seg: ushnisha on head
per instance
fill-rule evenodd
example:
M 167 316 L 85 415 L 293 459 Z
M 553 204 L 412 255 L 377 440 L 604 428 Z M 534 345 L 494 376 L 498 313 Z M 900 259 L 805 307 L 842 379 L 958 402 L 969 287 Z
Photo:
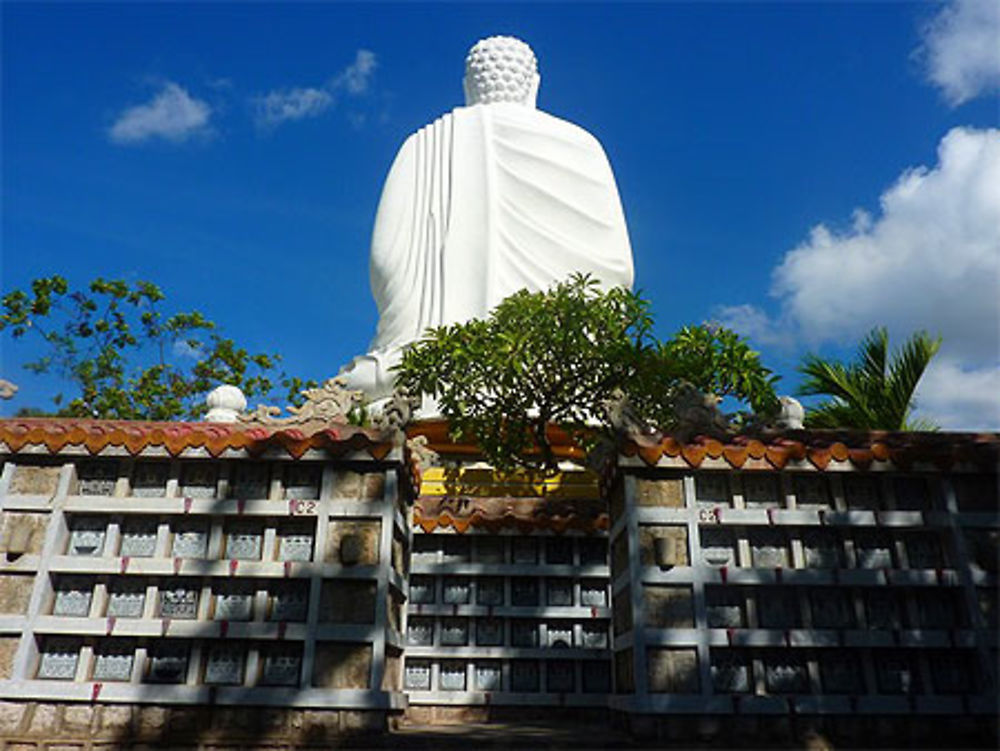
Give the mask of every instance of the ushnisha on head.
M 505 102 L 512 102 L 535 108 L 540 79 L 536 58 L 532 50 L 525 42 L 510 36 L 492 36 L 477 42 L 470 50 L 466 59 L 463 87 L 467 106 Z

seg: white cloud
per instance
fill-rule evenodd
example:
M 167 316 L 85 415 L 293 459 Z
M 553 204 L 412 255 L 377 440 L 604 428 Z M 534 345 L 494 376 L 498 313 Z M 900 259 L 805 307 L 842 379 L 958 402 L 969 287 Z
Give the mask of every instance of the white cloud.
M 209 133 L 209 121 L 212 111 L 206 102 L 193 98 L 184 88 L 172 82 L 167 82 L 161 91 L 148 102 L 125 109 L 108 131 L 109 138 L 117 144 L 139 144 L 155 138 L 161 138 L 174 142 L 180 142 L 196 136 L 203 136 Z
M 929 80 L 939 87 L 950 104 L 956 106 L 983 93 L 1000 88 L 1000 4 L 995 0 L 951 0 L 922 30 L 923 44 L 917 53 L 924 59 Z
M 328 92 L 313 88 L 297 88 L 289 90 L 275 90 L 256 100 L 255 122 L 262 127 L 274 127 L 284 122 L 317 116 L 328 109 L 334 103 L 334 99 Z
M 376 55 L 371 51 L 360 49 L 356 51 L 355 60 L 321 87 L 298 87 L 290 89 L 273 90 L 252 100 L 255 123 L 262 128 L 272 128 L 283 123 L 317 116 L 335 106 L 339 93 L 344 92 L 351 96 L 360 96 L 368 91 L 377 65 Z M 358 128 L 365 118 L 356 114 L 351 116 L 352 124 Z
M 782 308 L 774 319 L 751 304 L 718 309 L 717 318 L 763 344 L 795 337 L 813 347 L 829 341 L 855 342 L 873 326 L 886 324 L 895 342 L 920 329 L 941 335 L 944 341 L 938 362 L 920 387 L 924 402 L 922 413 L 950 427 L 989 425 L 999 430 L 997 374 L 1000 370 L 1000 129 L 954 128 L 940 141 L 936 166 L 907 169 L 882 195 L 877 216 L 856 209 L 851 228 L 838 232 L 822 224 L 815 226 L 806 241 L 787 253 L 773 273 L 772 293 Z M 984 394 L 989 394 L 994 408 L 983 408 Z
M 796 331 L 785 323 L 776 322 L 764 311 L 758 307 L 750 304 L 728 306 L 719 306 L 714 309 L 712 315 L 712 322 L 731 329 L 752 340 L 758 345 L 784 347 L 791 346 L 796 340 Z
M 360 49 L 356 51 L 355 61 L 332 80 L 331 86 L 335 88 L 344 87 L 350 94 L 358 95 L 367 91 L 369 87 L 375 70 L 377 66 L 377 59 L 375 54 L 368 50 Z
M 939 357 L 932 361 L 918 388 L 916 402 L 918 415 L 928 417 L 944 429 L 959 430 L 1000 430 L 1000 363 L 978 367 L 967 367 L 952 359 Z

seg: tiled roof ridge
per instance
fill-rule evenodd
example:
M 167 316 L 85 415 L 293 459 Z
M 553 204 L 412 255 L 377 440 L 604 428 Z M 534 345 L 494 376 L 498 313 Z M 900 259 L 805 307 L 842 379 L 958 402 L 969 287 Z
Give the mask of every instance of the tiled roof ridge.
M 624 440 L 619 448 L 625 456 L 637 456 L 650 466 L 656 465 L 664 457 L 681 458 L 694 469 L 700 467 L 706 459 L 723 459 L 734 468 L 765 465 L 780 470 L 792 462 L 807 461 L 817 469 L 824 470 L 833 462 L 839 463 L 848 462 L 861 469 L 867 469 L 874 461 L 890 463 L 903 470 L 918 462 L 931 463 L 944 470 L 962 462 L 995 467 L 1000 459 L 1000 433 L 976 433 L 833 430 L 796 430 L 755 435 L 738 435 L 722 440 L 711 436 L 699 435 L 682 442 L 667 434 L 659 442 L 642 445 L 632 440 Z
M 109 446 L 124 448 L 134 456 L 150 446 L 164 447 L 173 457 L 190 448 L 204 448 L 211 456 L 218 456 L 228 449 L 242 449 L 251 454 L 258 454 L 269 448 L 280 447 L 297 459 L 310 449 L 324 449 L 336 455 L 363 449 L 377 459 L 383 458 L 392 448 L 392 438 L 378 431 L 342 423 L 313 423 L 301 425 L 266 425 L 258 423 L 222 423 L 112 420 L 84 418 L 52 418 L 33 417 L 0 419 L 0 442 L 14 453 L 27 446 L 45 446 L 51 453 L 58 453 L 68 446 L 84 446 L 90 454 L 97 454 Z
M 509 497 L 458 497 L 420 496 L 414 504 L 413 521 L 428 533 L 439 527 L 450 527 L 460 534 L 472 527 L 495 532 L 503 528 L 520 528 L 527 532 L 541 528 L 561 533 L 571 529 L 586 533 L 609 530 L 610 520 L 604 501 L 600 499 L 564 499 Z

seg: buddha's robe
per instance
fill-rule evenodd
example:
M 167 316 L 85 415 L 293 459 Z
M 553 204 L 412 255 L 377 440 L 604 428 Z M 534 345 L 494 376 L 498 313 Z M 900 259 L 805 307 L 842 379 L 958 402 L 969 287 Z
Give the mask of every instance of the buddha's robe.
M 372 397 L 385 395 L 392 386 L 387 370 L 397 360 L 400 347 L 419 339 L 427 328 L 486 316 L 503 299 L 521 289 L 541 291 L 577 272 L 592 274 L 604 288 L 633 284 L 631 250 L 621 203 L 608 159 L 596 138 L 577 126 L 518 103 L 496 103 L 458 108 L 411 135 L 399 151 L 386 180 L 377 213 L 371 248 L 371 285 L 380 316 L 370 355 L 357 359 L 345 372 L 352 387 L 364 389 Z

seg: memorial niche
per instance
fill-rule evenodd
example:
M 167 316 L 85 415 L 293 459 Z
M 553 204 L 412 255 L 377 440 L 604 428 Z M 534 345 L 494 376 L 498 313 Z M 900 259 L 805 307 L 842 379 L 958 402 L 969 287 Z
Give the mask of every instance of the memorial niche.
M 45 640 L 41 648 L 37 673 L 37 677 L 41 679 L 64 680 L 74 680 L 76 673 L 81 646 L 80 640 L 54 638 Z
M 155 554 L 157 538 L 157 522 L 152 519 L 128 519 L 122 524 L 120 555 L 124 557 L 151 557 Z
M 129 681 L 131 677 L 135 648 L 134 642 L 129 641 L 107 641 L 95 647 L 93 675 L 93 680 L 110 681 Z
M 503 605 L 504 599 L 504 585 L 503 578 L 481 578 L 477 580 L 477 589 L 476 600 L 478 605 L 491 606 L 499 606 Z
M 604 287 L 631 287 L 633 276 L 631 250 L 622 207 L 611 168 L 600 144 L 583 129 L 535 109 L 539 78 L 535 56 L 527 44 L 511 37 L 493 37 L 478 42 L 468 54 L 464 83 L 466 106 L 453 110 L 410 136 L 401 147 L 386 179 L 375 220 L 371 246 L 371 286 L 380 316 L 370 353 L 356 358 L 342 370 L 349 388 L 362 390 L 371 401 L 390 396 L 394 384 L 393 368 L 405 346 L 418 340 L 426 329 L 485 317 L 494 306 L 518 290 L 541 291 L 577 272 L 591 275 Z
M 72 517 L 69 522 L 69 539 L 67 553 L 72 556 L 100 556 L 103 552 L 106 530 L 108 522 L 106 518 L 96 517 Z
M 90 611 L 94 582 L 92 578 L 72 577 L 60 577 L 54 581 L 54 598 L 52 614 L 58 616 L 87 617 Z
M 290 645 L 270 645 L 262 650 L 261 684 L 272 686 L 298 686 L 300 679 L 302 658 L 301 647 Z
M 180 643 L 172 641 L 159 641 L 150 645 L 147 663 L 148 669 L 146 680 L 153 683 L 183 683 L 186 678 L 189 647 L 186 643 Z
M 481 661 L 476 663 L 475 668 L 475 686 L 477 690 L 486 691 L 500 691 L 502 687 L 502 678 L 501 665 L 499 661 Z
M 107 609 L 107 616 L 111 617 L 134 618 L 141 618 L 144 611 L 146 587 L 142 582 L 123 581 L 119 580 L 109 584 L 109 593 Z

